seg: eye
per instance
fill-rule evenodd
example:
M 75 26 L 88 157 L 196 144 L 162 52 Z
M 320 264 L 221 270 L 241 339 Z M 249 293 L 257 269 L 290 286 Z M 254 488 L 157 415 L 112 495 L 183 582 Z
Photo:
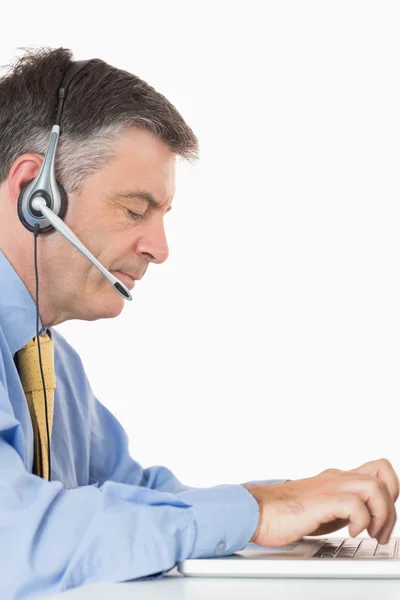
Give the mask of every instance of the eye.
M 127 210 L 127 211 L 129 215 L 133 220 L 137 220 L 141 218 L 143 218 L 144 215 L 137 213 L 134 212 L 128 209 Z

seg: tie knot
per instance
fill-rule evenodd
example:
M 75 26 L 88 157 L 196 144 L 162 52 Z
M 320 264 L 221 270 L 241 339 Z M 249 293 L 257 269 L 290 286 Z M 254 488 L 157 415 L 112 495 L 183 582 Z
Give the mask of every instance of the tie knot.
M 18 351 L 18 358 L 19 370 L 22 386 L 25 392 L 29 392 L 43 389 L 43 384 L 41 374 L 39 358 L 39 349 L 36 336 Z M 54 341 L 47 333 L 40 337 L 40 351 L 42 362 L 43 372 L 46 389 L 54 389 L 56 386 L 54 367 Z
M 31 347 L 36 346 L 37 348 L 37 337 L 35 336 L 20 350 Z M 44 335 L 40 336 L 40 346 L 42 350 L 42 345 L 46 342 L 51 339 L 47 332 Z

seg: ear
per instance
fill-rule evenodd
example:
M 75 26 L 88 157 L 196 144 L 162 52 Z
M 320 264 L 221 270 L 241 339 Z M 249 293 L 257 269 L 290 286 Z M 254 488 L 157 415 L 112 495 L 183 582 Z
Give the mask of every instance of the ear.
M 27 153 L 22 155 L 21 155 L 16 159 L 12 165 L 8 175 L 8 189 L 10 201 L 16 206 L 21 191 L 28 182 L 35 178 L 39 172 L 44 159 L 39 155 L 31 153 Z

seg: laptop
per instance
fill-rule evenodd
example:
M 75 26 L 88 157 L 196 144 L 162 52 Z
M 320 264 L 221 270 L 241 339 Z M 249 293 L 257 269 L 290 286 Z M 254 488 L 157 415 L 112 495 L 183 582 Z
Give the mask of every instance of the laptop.
M 364 538 L 306 537 L 299 541 L 282 547 L 265 547 L 250 543 L 243 549 L 229 556 L 210 558 L 188 559 L 178 562 L 177 567 L 179 572 L 186 576 L 199 577 L 255 577 L 268 578 L 272 577 L 297 578 L 400 578 L 400 538 L 391 538 L 386 545 L 380 545 L 374 538 Z

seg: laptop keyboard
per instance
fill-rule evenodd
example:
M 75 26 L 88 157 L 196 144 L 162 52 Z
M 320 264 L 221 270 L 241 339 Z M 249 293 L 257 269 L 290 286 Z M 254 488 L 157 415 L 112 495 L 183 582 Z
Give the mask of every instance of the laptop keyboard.
M 375 539 L 367 539 L 359 540 L 351 538 L 345 540 L 333 541 L 331 542 L 327 541 L 317 552 L 312 555 L 313 558 L 368 559 L 390 559 L 395 558 L 400 559 L 400 539 L 396 539 L 390 540 L 387 544 L 383 545 L 379 544 Z

